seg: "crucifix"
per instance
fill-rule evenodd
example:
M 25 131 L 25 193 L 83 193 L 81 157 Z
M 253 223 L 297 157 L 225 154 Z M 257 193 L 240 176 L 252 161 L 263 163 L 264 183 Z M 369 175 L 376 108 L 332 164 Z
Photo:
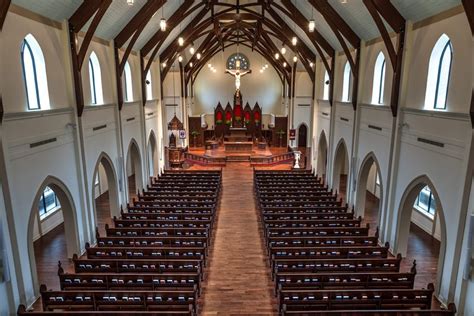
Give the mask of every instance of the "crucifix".
M 240 60 L 237 60 L 235 70 L 231 69 L 226 69 L 226 72 L 235 77 L 235 82 L 236 90 L 240 90 L 240 78 L 245 75 L 252 72 L 250 71 L 252 70 L 241 71 L 240 68 Z

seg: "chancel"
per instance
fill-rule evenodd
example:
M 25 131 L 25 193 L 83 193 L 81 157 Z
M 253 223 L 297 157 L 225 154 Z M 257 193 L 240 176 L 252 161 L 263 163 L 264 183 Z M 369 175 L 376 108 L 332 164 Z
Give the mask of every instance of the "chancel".
M 474 1 L 470 0 L 77 0 L 0 0 L 0 315 L 341 315 L 474 316 Z

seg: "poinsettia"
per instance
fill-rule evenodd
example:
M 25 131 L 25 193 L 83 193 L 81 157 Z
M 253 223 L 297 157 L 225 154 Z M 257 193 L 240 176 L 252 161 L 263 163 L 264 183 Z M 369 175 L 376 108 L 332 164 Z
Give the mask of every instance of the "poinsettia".
M 217 112 L 216 115 L 216 124 L 220 124 L 218 125 L 222 124 L 223 121 L 222 112 Z

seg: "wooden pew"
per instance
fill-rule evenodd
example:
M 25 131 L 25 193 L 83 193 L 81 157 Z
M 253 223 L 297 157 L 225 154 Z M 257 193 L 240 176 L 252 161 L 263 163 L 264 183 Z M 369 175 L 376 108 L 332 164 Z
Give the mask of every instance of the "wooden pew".
M 133 311 L 133 315 L 146 315 L 181 316 L 190 316 L 194 315 L 193 305 L 190 303 L 188 311 Z M 17 311 L 17 315 L 42 316 L 49 316 L 64 315 L 66 312 L 60 310 L 58 311 L 41 311 L 27 310 L 24 305 L 20 305 Z M 132 313 L 129 311 L 94 311 L 93 313 L 95 315 L 111 316 L 120 315 L 129 315 Z M 90 311 L 68 310 L 66 313 L 70 316 L 75 316 L 90 315 L 92 314 Z
M 367 223 L 366 227 L 305 227 L 291 228 L 293 227 L 275 228 L 265 228 L 265 237 L 288 236 L 320 236 L 324 237 L 329 236 L 368 236 L 369 230 L 369 226 Z

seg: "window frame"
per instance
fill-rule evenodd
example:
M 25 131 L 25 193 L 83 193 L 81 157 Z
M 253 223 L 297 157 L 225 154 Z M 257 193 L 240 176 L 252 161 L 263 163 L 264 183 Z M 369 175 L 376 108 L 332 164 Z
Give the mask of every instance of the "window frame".
M 330 93 L 329 88 L 330 82 L 328 83 L 325 82 L 330 81 L 329 73 L 325 70 L 323 81 L 323 100 L 329 100 L 329 95 Z
M 152 78 L 151 69 L 149 69 L 145 77 L 146 91 L 146 100 L 148 101 L 153 100 L 152 82 Z M 146 83 L 147 79 L 150 83 L 148 84 Z
M 90 77 L 92 81 L 90 82 L 91 88 L 91 103 L 95 105 L 97 105 L 97 95 L 96 86 L 95 71 L 93 63 L 93 62 L 90 57 L 89 60 L 89 77 Z
M 128 102 L 133 102 L 133 84 L 131 67 L 128 61 L 125 64 L 123 72 L 124 89 L 125 93 L 125 101 Z M 129 95 L 129 92 L 131 92 L 131 95 Z M 127 84 L 130 83 L 130 86 Z M 130 90 L 130 91 L 127 90 L 131 89 Z M 128 71 L 128 76 L 127 74 Z
M 449 88 L 451 73 L 453 57 L 453 51 L 451 41 L 449 38 L 448 40 L 443 48 L 441 55 L 438 62 L 437 81 L 436 79 L 435 97 L 433 107 L 433 109 L 440 110 L 446 110 L 447 106 L 447 102 L 449 90 Z M 447 80 L 446 85 L 446 93 L 445 98 L 444 107 L 438 107 L 437 102 L 438 104 L 438 97 L 440 85 L 441 78 L 441 74 L 444 58 L 445 55 L 448 48 L 449 48 L 449 54 L 450 52 L 449 61 L 449 67 Z
M 432 219 L 436 216 L 436 201 L 433 193 L 429 187 L 425 186 L 422 190 L 421 189 L 415 200 L 414 207 L 417 211 L 428 217 Z M 424 206 L 420 205 L 420 196 L 425 193 L 422 192 L 425 191 L 429 191 L 428 198 L 428 204 L 426 210 Z M 432 207 L 434 204 L 434 208 Z
M 45 219 L 56 212 L 57 211 L 61 209 L 61 205 L 56 194 L 53 189 L 52 189 L 48 186 L 46 186 L 41 195 L 38 202 L 38 214 L 40 218 L 40 220 L 44 220 Z M 54 206 L 48 209 L 49 204 L 48 206 L 46 203 L 46 194 L 52 194 L 54 197 Z M 40 208 L 42 206 L 44 211 L 42 212 Z M 47 193 L 48 190 L 52 191 L 50 192 L 52 193 Z

